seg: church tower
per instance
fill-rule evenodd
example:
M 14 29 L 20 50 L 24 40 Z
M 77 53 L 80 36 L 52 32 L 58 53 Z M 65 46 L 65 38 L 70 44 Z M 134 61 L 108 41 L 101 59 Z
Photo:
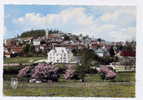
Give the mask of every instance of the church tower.
M 47 28 L 45 31 L 45 36 L 48 40 L 49 31 Z

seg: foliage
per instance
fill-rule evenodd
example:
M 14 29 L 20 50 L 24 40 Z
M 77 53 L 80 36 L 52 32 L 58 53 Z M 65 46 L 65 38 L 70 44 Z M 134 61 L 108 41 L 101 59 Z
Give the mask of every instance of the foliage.
M 19 71 L 18 75 L 16 76 L 20 77 L 24 77 L 28 76 L 28 72 L 30 72 L 30 66 L 26 66 L 26 67 L 20 70 Z
M 34 53 L 35 55 L 35 50 L 33 45 L 27 44 L 26 45 L 23 49 L 23 54 L 27 56 L 33 56 Z
M 64 77 L 66 80 L 71 79 L 77 79 L 78 76 L 77 75 L 76 71 L 75 66 L 71 65 L 68 65 L 64 75 Z
M 43 29 L 39 30 L 33 30 L 25 32 L 22 33 L 20 37 L 36 37 L 34 38 L 38 37 L 46 35 L 45 34 L 45 30 L 41 30 Z
M 98 71 L 100 74 L 102 79 L 108 79 L 106 80 L 111 79 L 115 79 L 115 78 L 117 75 L 117 73 L 113 71 L 114 70 L 110 67 L 105 66 L 101 66 Z
M 88 68 L 89 67 L 91 63 L 90 63 L 92 60 L 96 58 L 96 56 L 93 50 L 89 50 L 91 49 L 84 48 L 84 49 L 80 51 L 81 61 L 81 65 L 86 68 Z
M 82 83 L 77 80 L 60 80 L 60 82 L 56 83 L 51 83 L 53 84 L 49 86 L 49 84 L 47 83 L 39 83 L 41 84 L 23 82 L 19 81 L 17 89 L 12 89 L 10 85 L 10 81 L 8 81 L 4 80 L 3 88 L 4 94 L 4 95 L 9 96 L 61 96 L 65 97 L 69 96 L 69 97 L 73 96 L 78 97 L 82 96 L 87 97 L 91 96 L 94 97 L 134 97 L 135 95 L 135 73 L 131 72 L 127 73 L 123 72 L 125 73 L 119 73 L 117 77 L 114 82 L 107 80 L 101 80 L 98 74 L 89 74 L 85 77 L 87 81 L 86 83 Z M 11 77 L 16 77 L 14 76 L 8 75 Z M 63 79 L 61 76 L 60 79 Z M 3 76 L 6 77 L 6 75 Z M 132 84 L 130 83 L 131 81 L 132 83 Z
M 110 56 L 113 57 L 115 56 L 115 53 L 112 45 L 111 48 L 109 50 Z
M 47 64 L 39 64 L 36 66 L 35 67 L 32 71 L 32 76 L 30 77 L 37 79 L 45 79 L 50 80 L 57 81 L 59 77 L 58 70 L 60 68 L 53 66 L 55 65 Z
M 58 71 L 59 74 L 64 74 L 66 69 L 65 64 L 54 64 L 56 65 L 54 66 L 59 68 Z
M 82 68 L 85 66 L 78 65 L 76 68 L 76 73 L 79 79 L 80 79 L 84 80 L 86 73 L 86 69 Z
M 74 65 L 76 66 L 71 65 L 67 65 L 69 66 L 66 66 L 66 71 L 65 69 L 64 77 L 66 80 L 73 79 L 79 80 L 80 79 L 84 81 L 85 78 L 87 73 L 91 73 L 89 74 L 93 73 L 95 74 L 96 73 L 97 73 L 95 70 L 90 68 L 87 70 L 88 69 L 83 67 L 85 66 L 79 65 Z
M 85 48 L 79 52 L 79 54 L 81 57 L 81 66 L 78 68 L 82 68 L 80 69 L 84 71 L 83 72 L 90 70 L 91 65 L 92 66 L 96 66 L 100 61 L 100 57 L 97 56 L 93 50 L 86 48 Z
M 66 34 L 64 34 L 64 41 L 70 41 L 70 36 L 69 36 Z
M 20 37 L 23 37 L 21 38 L 26 37 L 32 37 L 36 38 L 40 37 L 45 36 L 45 30 L 44 29 L 41 29 L 37 30 L 33 30 L 27 31 L 22 33 Z M 59 34 L 64 33 L 59 31 L 60 30 L 51 30 L 53 29 L 49 30 L 49 34 L 55 34 L 55 33 Z
M 106 41 L 100 38 L 98 38 L 97 41 L 100 42 L 104 42 Z
M 54 81 L 58 81 L 59 75 L 58 70 L 59 68 L 54 66 L 54 65 L 42 63 L 40 64 L 39 64 L 33 68 L 28 67 L 30 66 L 24 68 L 19 71 L 18 76 L 19 77 L 28 77 L 28 76 L 32 78 L 33 79 L 35 79 L 43 81 L 44 80 L 45 81 L 50 80 Z
M 4 66 L 4 70 L 3 68 L 4 72 L 4 74 L 10 74 L 10 75 L 14 74 L 18 74 L 18 71 L 22 68 L 24 67 L 22 66 Z
M 79 50 L 73 50 L 73 51 L 75 55 L 79 55 L 81 59 L 80 60 L 80 64 L 75 67 L 75 72 L 79 79 L 83 79 L 83 81 L 86 74 L 87 73 L 91 73 L 92 72 L 93 74 L 93 71 L 90 70 L 93 70 L 89 67 L 94 66 L 98 66 L 96 65 L 100 63 L 98 63 L 100 60 L 100 58 L 95 54 L 93 50 L 86 48 Z
M 100 63 L 100 64 L 104 65 L 108 65 L 112 62 L 114 62 L 118 61 L 118 58 L 117 57 L 105 56 L 103 57 L 101 57 L 99 61 Z

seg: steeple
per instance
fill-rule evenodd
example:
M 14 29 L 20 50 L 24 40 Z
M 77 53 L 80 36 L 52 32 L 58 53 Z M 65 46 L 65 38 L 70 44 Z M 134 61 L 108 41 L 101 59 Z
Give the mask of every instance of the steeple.
M 48 38 L 49 31 L 48 28 L 45 30 L 45 37 Z

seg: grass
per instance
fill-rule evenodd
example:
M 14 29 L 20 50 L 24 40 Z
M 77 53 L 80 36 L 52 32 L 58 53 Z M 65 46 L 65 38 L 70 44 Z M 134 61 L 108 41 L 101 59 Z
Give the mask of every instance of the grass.
M 10 81 L 7 81 L 12 77 L 16 77 L 13 75 L 4 75 L 5 79 L 7 79 L 7 80 L 4 80 L 4 87 L 3 91 L 4 95 L 9 96 L 60 96 L 64 97 L 62 96 L 70 97 L 68 96 L 83 97 L 134 97 L 135 95 L 135 74 L 134 72 L 130 72 L 128 73 L 118 73 L 118 75 L 114 82 L 107 80 L 102 80 L 98 74 L 91 74 L 86 75 L 86 82 L 82 83 L 77 80 L 64 80 L 63 75 L 60 79 L 59 82 L 50 84 L 51 83 L 40 83 L 40 84 L 24 82 L 20 82 L 19 81 L 18 86 L 16 89 L 12 89 L 10 85 Z
M 114 82 L 135 82 L 135 73 L 133 72 L 126 72 L 124 73 L 118 73 L 116 78 L 113 80 L 111 81 Z M 102 78 L 97 74 L 90 74 L 92 75 L 87 75 L 86 80 L 87 80 L 91 82 L 96 82 L 94 81 L 98 82 L 102 82 L 104 81 L 100 79 Z M 109 81 L 108 79 L 107 81 Z M 96 77 L 96 78 L 95 79 L 95 77 Z M 106 81 L 106 80 L 105 79 L 105 81 Z
M 13 58 L 5 58 L 4 60 L 4 64 L 15 63 L 31 63 L 38 60 L 45 59 L 47 58 L 45 57 L 17 57 Z
M 70 97 L 68 96 L 83 97 L 135 97 L 135 74 L 134 72 L 130 72 L 118 73 L 118 74 L 115 80 L 109 81 L 111 80 L 102 80 L 99 74 L 87 74 L 85 78 L 86 82 L 82 83 L 77 80 L 65 80 L 62 75 L 61 78 L 60 76 L 59 82 L 50 84 L 48 83 L 42 83 L 38 84 L 34 83 L 30 83 L 26 82 L 27 79 L 24 78 L 25 81 L 20 81 L 19 80 L 18 86 L 16 89 L 12 89 L 10 83 L 11 78 L 16 77 L 16 75 L 19 69 L 21 69 L 22 66 L 12 67 L 5 66 L 4 69 L 5 74 L 3 75 L 4 79 L 4 81 L 3 92 L 5 96 L 60 96 L 64 97 L 62 96 Z M 45 59 L 45 57 L 17 57 L 15 58 L 5 58 L 4 61 L 5 65 L 7 63 L 31 63 L 38 60 Z M 61 69 L 63 66 L 64 65 L 60 65 Z M 11 75 L 7 73 L 12 73 Z
M 4 94 L 8 96 L 66 96 L 87 97 L 87 96 L 94 97 L 134 97 L 134 87 L 133 85 L 123 84 L 124 83 L 119 84 L 115 84 L 108 82 L 107 82 L 87 83 L 87 85 L 83 83 L 75 82 L 77 83 L 70 83 L 70 85 L 62 83 L 55 83 L 50 86 L 48 85 L 50 84 L 44 83 L 38 84 L 34 83 L 30 84 L 31 83 L 19 83 L 18 88 L 16 89 L 11 89 L 8 84 L 8 88 L 4 89 Z M 7 84 L 9 83 L 5 83 Z

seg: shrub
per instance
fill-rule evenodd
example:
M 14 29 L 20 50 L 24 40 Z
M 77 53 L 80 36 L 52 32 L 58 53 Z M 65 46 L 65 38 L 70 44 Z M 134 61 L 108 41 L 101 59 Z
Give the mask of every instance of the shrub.
M 35 67 L 32 71 L 32 76 L 30 77 L 37 79 L 43 79 L 55 81 L 58 81 L 59 76 L 58 71 L 59 68 L 54 66 L 55 65 L 47 64 L 39 64 L 36 66 Z
M 25 67 L 19 71 L 18 75 L 16 76 L 20 77 L 24 77 L 28 76 L 28 72 L 30 71 L 30 66 L 26 66 L 28 67 Z
M 58 70 L 59 68 L 54 66 L 54 65 L 42 63 L 40 64 L 39 64 L 33 67 L 29 66 L 26 67 L 20 70 L 17 76 L 20 77 L 29 77 L 33 79 L 44 81 L 50 80 L 54 81 L 58 81 L 59 75 Z
M 109 67 L 105 66 L 101 66 L 98 70 L 98 71 L 100 74 L 102 79 L 114 79 L 117 75 L 117 73 L 113 71 L 114 70 Z
M 78 76 L 76 71 L 75 66 L 71 65 L 68 65 L 64 75 L 64 77 L 66 80 L 71 79 L 78 79 Z
M 21 66 L 4 66 L 4 74 L 11 74 L 9 75 L 14 74 L 18 74 L 19 70 L 25 67 Z

